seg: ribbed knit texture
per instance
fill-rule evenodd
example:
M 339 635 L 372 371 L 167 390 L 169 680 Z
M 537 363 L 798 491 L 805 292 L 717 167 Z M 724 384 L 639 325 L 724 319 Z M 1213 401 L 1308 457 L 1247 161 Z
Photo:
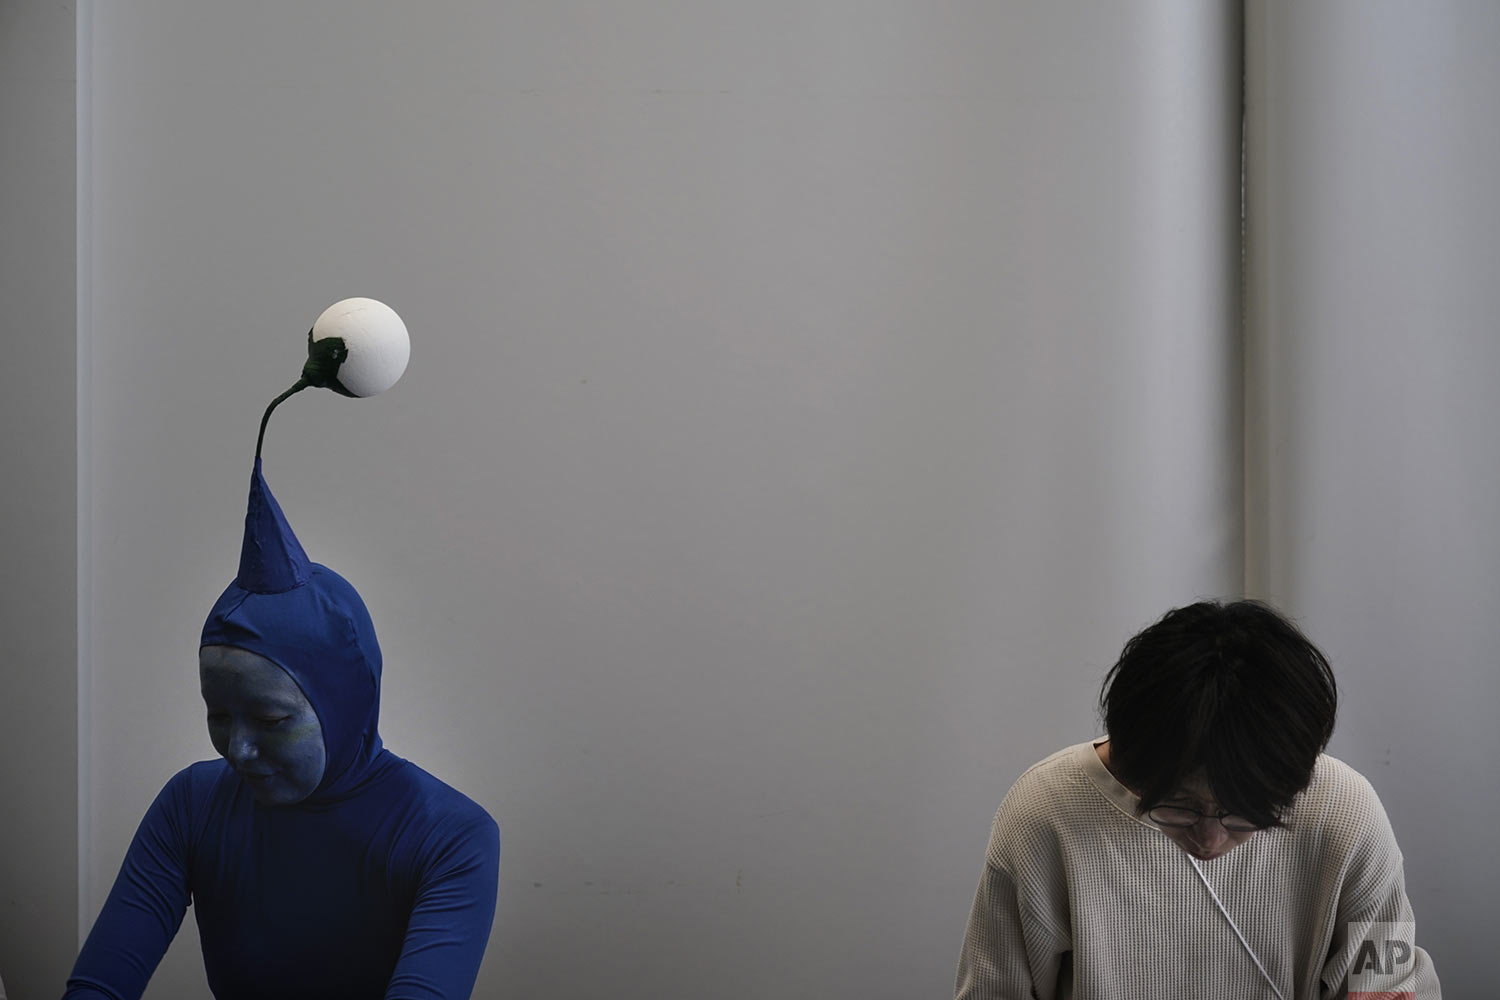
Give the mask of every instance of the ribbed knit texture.
M 1134 809 L 1139 799 L 1112 776 L 1096 753 L 1094 740 L 1061 750 L 1026 771 L 1007 794 L 995 818 L 987 856 L 960 958 L 956 989 L 958 1000 L 1125 1000 L 1129 998 L 1212 1000 L 1276 1000 L 1273 992 L 1219 910 L 1185 851 Z M 1404 886 L 1402 858 L 1385 812 L 1368 780 L 1343 763 L 1324 754 L 1317 762 L 1311 783 L 1286 814 L 1286 827 L 1259 832 L 1217 859 L 1197 863 L 1286 1000 L 1343 998 L 1352 957 L 1346 941 L 1352 923 L 1413 921 Z M 1422 1000 L 1440 998 L 1438 979 L 1425 952 L 1417 947 L 1408 982 L 1401 985 Z

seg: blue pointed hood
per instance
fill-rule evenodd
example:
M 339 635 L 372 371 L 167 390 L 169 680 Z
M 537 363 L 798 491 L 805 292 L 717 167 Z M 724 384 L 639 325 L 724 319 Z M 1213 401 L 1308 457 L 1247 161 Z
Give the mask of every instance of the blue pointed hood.
M 261 459 L 256 457 L 251 482 L 238 576 L 235 583 L 250 593 L 268 594 L 284 592 L 307 583 L 311 572 L 310 562 L 263 477 Z
M 383 749 L 377 729 L 382 658 L 371 620 L 362 598 L 344 578 L 325 566 L 310 562 L 265 481 L 257 457 L 251 481 L 239 575 L 220 596 L 205 622 L 200 644 L 236 646 L 257 654 L 280 666 L 298 684 L 318 715 L 328 758 L 323 780 L 303 805 L 338 797 L 358 785 Z

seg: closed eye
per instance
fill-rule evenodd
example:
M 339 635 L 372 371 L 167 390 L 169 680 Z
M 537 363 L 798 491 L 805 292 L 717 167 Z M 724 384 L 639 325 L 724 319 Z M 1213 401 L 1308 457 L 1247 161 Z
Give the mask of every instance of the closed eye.
M 271 717 L 259 717 L 255 720 L 261 724 L 269 727 L 278 725 L 285 722 L 291 718 L 288 714 L 287 716 Z

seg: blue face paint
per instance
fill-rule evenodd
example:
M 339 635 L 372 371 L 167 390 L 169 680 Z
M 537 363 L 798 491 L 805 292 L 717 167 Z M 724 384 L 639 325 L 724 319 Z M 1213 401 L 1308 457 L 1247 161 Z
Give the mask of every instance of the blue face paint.
M 321 783 L 327 760 L 321 724 L 311 704 L 293 679 L 273 662 L 250 651 L 231 646 L 211 645 L 200 648 L 200 679 L 210 737 L 216 751 L 224 757 L 261 805 L 290 806 L 307 798 Z

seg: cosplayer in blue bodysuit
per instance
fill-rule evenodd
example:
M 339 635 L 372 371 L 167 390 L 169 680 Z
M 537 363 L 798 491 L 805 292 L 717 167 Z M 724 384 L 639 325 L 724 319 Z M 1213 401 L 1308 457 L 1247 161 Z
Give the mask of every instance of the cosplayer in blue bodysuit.
M 410 762 L 384 750 L 377 730 L 381 658 L 370 618 L 356 590 L 333 571 L 308 561 L 265 483 L 256 458 L 239 575 L 215 604 L 203 629 L 201 671 L 211 737 L 224 759 L 193 764 L 173 777 L 150 806 L 126 855 L 118 878 L 75 964 L 65 998 L 139 998 L 191 902 L 198 923 L 208 981 L 218 999 L 455 998 L 470 996 L 493 920 L 499 856 L 498 827 L 483 808 Z

